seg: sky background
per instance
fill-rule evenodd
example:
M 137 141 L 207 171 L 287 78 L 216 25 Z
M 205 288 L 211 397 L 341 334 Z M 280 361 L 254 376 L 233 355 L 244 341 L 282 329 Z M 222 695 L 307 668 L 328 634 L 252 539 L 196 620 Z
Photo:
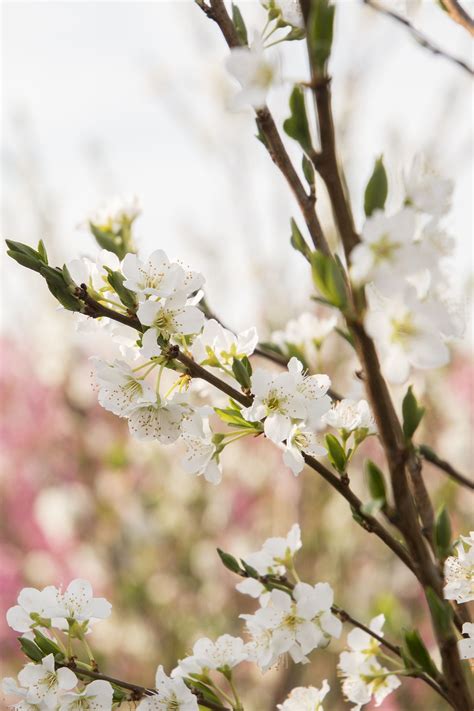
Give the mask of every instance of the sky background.
M 265 320 L 276 326 L 308 302 L 306 267 L 288 245 L 290 216 L 299 217 L 291 195 L 257 140 L 251 111 L 233 112 L 231 106 L 236 87 L 223 68 L 228 51 L 216 26 L 190 1 L 177 2 L 3 2 L 2 11 L 2 236 L 33 243 L 42 236 L 58 264 L 78 254 L 94 254 L 94 244 L 80 224 L 95 207 L 116 194 L 136 193 L 141 197 L 145 211 L 137 226 L 140 247 L 147 252 L 159 247 L 205 271 L 210 299 L 226 320 L 241 327 Z M 470 78 L 457 67 L 419 47 L 403 29 L 353 0 L 338 3 L 336 37 L 331 65 L 336 119 L 344 165 L 359 226 L 362 220 L 363 191 L 376 156 L 383 152 L 390 179 L 390 201 L 395 209 L 400 198 L 400 176 L 417 152 L 426 152 L 436 170 L 456 181 L 453 210 L 446 223 L 458 241 L 454 268 L 464 282 L 472 266 L 472 111 Z M 407 5 L 414 23 L 448 51 L 469 60 L 468 34 L 449 20 L 434 2 Z M 9 307 L 3 311 L 5 328 L 18 332 L 25 317 L 24 303 L 35 293 L 40 281 L 2 258 L 2 276 Z M 303 43 L 293 42 L 280 51 L 283 85 L 271 93 L 269 104 L 280 123 L 286 116 L 290 81 L 307 77 Z M 249 30 L 263 26 L 265 14 L 257 2 L 241 2 Z M 290 295 L 278 296 L 274 287 L 291 283 Z M 324 220 L 329 216 L 323 189 L 319 205 Z M 405 3 L 391 3 L 392 7 L 405 10 Z M 298 152 L 289 140 L 289 151 L 296 157 Z

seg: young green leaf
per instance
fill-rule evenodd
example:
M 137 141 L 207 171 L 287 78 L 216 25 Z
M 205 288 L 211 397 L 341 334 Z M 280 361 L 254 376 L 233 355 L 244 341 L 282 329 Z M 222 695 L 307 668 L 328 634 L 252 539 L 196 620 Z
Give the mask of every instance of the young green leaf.
M 415 396 L 412 390 L 412 386 L 409 387 L 403 401 L 402 405 L 403 423 L 403 430 L 406 440 L 410 441 L 419 425 L 425 412 L 425 408 L 419 406 Z
M 290 222 L 291 228 L 291 244 L 295 250 L 299 252 L 310 262 L 311 256 L 311 250 L 306 242 L 295 221 L 292 217 Z
M 373 171 L 366 188 L 364 198 L 364 208 L 366 216 L 370 216 L 377 209 L 383 210 L 388 192 L 388 184 L 386 172 L 383 163 L 382 156 L 376 160 Z
M 248 36 L 246 26 L 239 8 L 238 6 L 232 3 L 232 18 L 239 40 L 242 45 L 248 45 Z
M 34 632 L 35 641 L 36 645 L 40 648 L 43 653 L 47 655 L 52 653 L 53 655 L 62 654 L 60 647 L 53 641 L 48 638 L 44 635 L 37 629 L 35 629 Z
M 308 45 L 311 62 L 317 73 L 321 77 L 325 77 L 327 73 L 326 68 L 331 51 L 333 38 L 333 31 L 335 7 L 330 0 L 313 0 L 308 20 Z
M 242 569 L 237 560 L 234 556 L 225 552 L 218 548 L 217 547 L 217 552 L 222 562 L 226 568 L 235 573 L 240 573 Z
M 451 631 L 453 614 L 452 609 L 448 603 L 440 599 L 432 588 L 428 587 L 425 592 L 430 609 L 434 624 L 440 635 L 445 635 Z
M 247 369 L 243 363 L 238 358 L 233 358 L 232 365 L 232 370 L 235 377 L 243 389 L 250 390 L 251 388 L 251 381 L 249 373 Z
M 303 89 L 296 84 L 291 94 L 289 102 L 290 108 L 290 117 L 285 120 L 283 124 L 283 128 L 288 135 L 299 143 L 301 147 L 306 153 L 310 153 L 312 149 L 312 144 L 310 131 L 306 111 L 304 95 Z
M 40 662 L 43 658 L 44 654 L 41 650 L 34 642 L 29 639 L 25 637 L 19 637 L 19 641 L 21 649 L 26 656 L 30 659 L 35 662 Z
M 328 452 L 328 457 L 331 463 L 340 474 L 344 473 L 347 461 L 346 455 L 343 448 L 336 437 L 331 434 L 327 434 L 325 438 L 326 445 Z
M 411 630 L 404 633 L 404 642 L 405 652 L 410 659 L 411 660 L 431 677 L 435 679 L 439 678 L 439 673 L 420 635 L 417 630 Z
M 443 505 L 439 511 L 436 519 L 435 530 L 435 539 L 437 551 L 440 558 L 444 559 L 450 555 L 451 551 L 451 544 L 452 532 L 450 518 L 446 507 Z
M 374 462 L 367 458 L 365 465 L 368 487 L 372 498 L 376 500 L 381 500 L 384 506 L 387 500 L 386 495 L 386 487 L 383 473 Z

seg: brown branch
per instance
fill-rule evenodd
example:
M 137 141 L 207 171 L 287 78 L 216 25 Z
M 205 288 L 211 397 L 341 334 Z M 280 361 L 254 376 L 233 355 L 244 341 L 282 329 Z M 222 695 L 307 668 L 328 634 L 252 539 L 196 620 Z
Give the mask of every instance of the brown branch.
M 468 488 L 474 491 L 474 482 L 459 472 L 448 462 L 442 459 L 428 446 L 423 444 L 419 446 L 418 450 L 420 454 L 424 459 L 432 464 L 442 471 L 444 472 L 459 484 Z
M 137 701 L 145 696 L 151 697 L 158 692 L 153 688 L 148 688 L 128 682 L 94 671 L 81 668 L 75 660 L 67 663 L 57 663 L 57 667 L 65 667 L 70 669 L 80 676 L 84 676 L 94 680 L 104 680 L 114 685 L 132 692 L 133 700 Z M 205 698 L 201 691 L 191 686 L 191 691 L 195 696 L 200 705 L 213 711 L 230 711 L 228 708 L 213 702 Z
M 450 17 L 457 23 L 463 27 L 473 36 L 474 34 L 474 21 L 468 13 L 457 0 L 442 0 L 443 7 Z
M 296 171 L 287 152 L 269 109 L 266 106 L 256 111 L 257 124 L 264 138 L 264 143 L 270 156 L 285 178 L 300 208 L 315 248 L 319 249 L 326 254 L 329 254 L 329 248 L 321 226 L 315 211 L 315 196 L 306 192 L 305 188 Z M 210 0 L 209 6 L 204 1 L 197 3 L 208 17 L 217 23 L 230 49 L 242 46 L 232 21 L 222 0 Z
M 374 0 L 362 0 L 363 3 L 376 11 L 400 24 L 406 28 L 417 43 L 435 55 L 442 57 L 458 66 L 472 76 L 474 73 L 473 69 L 464 61 L 448 53 L 435 44 L 432 40 L 428 38 L 412 25 L 409 20 L 396 12 L 380 4 Z

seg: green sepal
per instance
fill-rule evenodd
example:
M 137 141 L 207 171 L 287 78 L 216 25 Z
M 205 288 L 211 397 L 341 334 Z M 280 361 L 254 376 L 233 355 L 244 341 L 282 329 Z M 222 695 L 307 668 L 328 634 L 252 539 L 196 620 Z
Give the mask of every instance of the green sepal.
M 304 176 L 310 187 L 313 187 L 315 182 L 315 174 L 314 167 L 312 163 L 307 156 L 303 154 L 302 161 L 302 169 Z
M 248 35 L 245 23 L 243 19 L 242 15 L 238 6 L 232 3 L 232 18 L 236 32 L 240 41 L 241 45 L 248 45 Z
M 382 156 L 380 156 L 375 162 L 372 174 L 367 184 L 364 197 L 364 209 L 366 216 L 370 216 L 376 210 L 383 210 L 386 200 L 388 192 L 388 182 Z
M 246 573 L 248 577 L 255 579 L 258 579 L 259 577 L 258 571 L 254 568 L 248 564 L 242 558 L 241 562 L 242 566 Z
M 244 390 L 251 390 L 251 379 L 248 371 L 242 361 L 237 358 L 233 358 L 232 365 L 232 369 L 234 376 Z
M 328 452 L 328 458 L 335 469 L 342 475 L 345 471 L 347 459 L 345 452 L 338 439 L 333 434 L 326 434 L 325 441 Z
M 283 122 L 283 127 L 287 135 L 297 141 L 306 154 L 311 153 L 312 149 L 312 141 L 307 116 L 303 89 L 299 86 L 295 85 L 291 94 L 289 102 L 290 110 L 290 117 Z
M 403 422 L 403 432 L 407 441 L 410 441 L 418 427 L 425 412 L 425 408 L 418 405 L 416 398 L 412 390 L 412 386 L 409 387 L 403 400 L 402 406 Z

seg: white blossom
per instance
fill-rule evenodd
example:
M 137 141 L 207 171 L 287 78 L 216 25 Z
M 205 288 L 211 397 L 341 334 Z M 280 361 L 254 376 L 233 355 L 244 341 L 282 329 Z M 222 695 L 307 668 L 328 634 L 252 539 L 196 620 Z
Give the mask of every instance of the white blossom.
M 276 374 L 260 369 L 256 369 L 251 377 L 252 390 L 254 401 L 250 407 L 242 409 L 242 414 L 245 419 L 252 422 L 259 421 L 265 418 L 264 427 L 265 435 L 273 441 L 277 443 L 281 442 L 288 437 L 292 427 L 292 418 L 303 419 L 307 411 L 304 397 L 296 391 L 294 377 L 289 373 Z
M 465 622 L 462 627 L 463 639 L 458 641 L 458 646 L 459 654 L 461 659 L 474 659 L 474 623 Z
M 375 341 L 381 357 L 383 373 L 391 383 L 401 384 L 407 380 L 411 368 L 428 369 L 440 367 L 448 363 L 450 356 L 444 337 L 456 335 L 456 327 L 451 315 L 444 304 L 436 298 L 428 296 L 424 300 L 419 300 L 413 287 L 407 286 L 403 293 L 392 299 L 387 299 L 368 291 L 369 309 L 365 318 L 365 325 L 368 333 Z
M 78 693 L 68 693 L 63 695 L 60 700 L 59 711 L 76 711 L 80 710 L 95 711 L 111 711 L 113 699 L 113 687 L 108 681 L 102 680 L 94 680 L 88 684 L 82 692 Z
M 56 709 L 58 702 L 58 695 L 62 692 L 71 690 L 77 685 L 78 680 L 75 674 L 69 668 L 62 668 L 56 669 L 53 654 L 49 654 L 42 659 L 40 663 L 27 663 L 18 675 L 18 679 L 22 687 L 27 688 L 26 701 L 33 704 L 44 704 L 47 708 Z
M 305 312 L 296 319 L 293 319 L 288 322 L 284 330 L 272 333 L 271 340 L 275 343 L 282 349 L 286 349 L 288 344 L 296 347 L 303 352 L 307 359 L 315 358 L 315 350 L 319 349 L 325 340 L 335 329 L 337 322 L 337 316 L 332 316 L 325 318 L 319 317 L 311 313 Z
M 108 250 L 103 249 L 98 252 L 94 260 L 87 257 L 77 258 L 67 263 L 66 267 L 72 279 L 78 286 L 84 284 L 91 290 L 97 292 L 104 289 L 111 292 L 112 288 L 107 280 L 107 274 L 105 267 L 115 271 L 120 269 L 120 262 L 117 256 Z
M 343 679 L 342 686 L 343 692 L 347 699 L 356 704 L 352 711 L 358 711 L 374 697 L 375 705 L 379 706 L 388 694 L 401 685 L 399 679 L 385 668 L 381 666 L 377 660 L 376 656 L 380 648 L 380 642 L 367 632 L 355 627 L 348 635 L 347 642 L 350 651 L 344 651 L 340 656 L 338 669 Z M 385 619 L 382 613 L 371 620 L 369 626 L 370 630 L 379 636 L 383 636 L 382 629 Z
M 331 398 L 326 394 L 331 384 L 330 378 L 325 374 L 305 375 L 303 371 L 303 365 L 297 358 L 292 357 L 288 364 L 288 371 L 293 379 L 297 393 L 302 397 L 306 411 L 304 419 L 312 427 L 318 427 L 321 423 L 321 418 L 331 407 Z
M 258 334 L 254 327 L 236 335 L 222 326 L 214 319 L 209 319 L 205 324 L 203 330 L 194 340 L 191 348 L 191 352 L 195 361 L 202 365 L 217 367 L 221 366 L 232 367 L 233 358 L 240 359 L 244 356 L 252 355 L 258 342 Z
M 187 294 L 181 293 L 172 296 L 162 301 L 145 301 L 139 305 L 137 315 L 141 323 L 151 327 L 143 336 L 143 347 L 141 352 L 144 357 L 152 357 L 161 353 L 161 349 L 156 342 L 158 336 L 168 339 L 172 337 L 198 333 L 203 325 L 204 315 L 196 306 L 187 304 Z
M 130 410 L 136 404 L 144 400 L 151 400 L 154 395 L 154 390 L 139 374 L 135 374 L 128 364 L 123 361 L 115 360 L 111 365 L 97 358 L 93 358 L 96 371 L 96 377 L 99 388 L 98 400 L 102 407 L 121 417 L 126 417 Z
M 267 630 L 271 633 L 271 640 L 263 658 L 258 662 L 269 667 L 281 654 L 289 653 L 295 662 L 305 661 L 306 655 L 317 647 L 323 647 L 327 645 L 331 637 L 339 637 L 342 629 L 341 623 L 331 611 L 333 600 L 333 591 L 328 583 L 319 583 L 314 586 L 303 583 L 297 583 L 293 591 L 293 596 L 280 590 L 272 590 L 266 607 L 260 607 L 254 615 L 241 615 L 247 622 L 247 628 L 250 632 L 252 628 Z
M 48 586 L 40 590 L 33 588 L 26 588 L 22 589 L 18 596 L 17 605 L 9 608 L 6 614 L 6 619 L 9 626 L 16 631 L 24 633 L 37 626 L 42 619 L 47 621 L 51 618 L 54 605 L 56 601 L 57 589 L 53 586 Z
M 300 527 L 296 522 L 291 528 L 286 537 L 271 537 L 265 540 L 261 549 L 257 552 L 247 554 L 242 557 L 245 562 L 256 570 L 259 575 L 269 575 L 282 576 L 285 574 L 288 567 L 292 567 L 294 554 L 302 547 Z M 242 583 L 237 585 L 237 589 L 241 591 L 241 587 Z
M 324 711 L 322 703 L 324 699 L 330 690 L 327 680 L 324 680 L 320 689 L 312 686 L 308 687 L 297 687 L 292 690 L 284 703 L 277 706 L 280 711 Z
M 139 295 L 142 300 L 150 296 L 159 297 L 169 297 L 185 288 L 185 273 L 182 267 L 177 263 L 171 262 L 163 250 L 156 250 L 144 261 L 134 254 L 128 253 L 123 260 L 122 271 L 125 277 L 124 286 Z
M 445 576 L 446 584 L 444 588 L 444 598 L 451 600 L 455 600 L 459 603 L 465 603 L 474 600 L 474 530 L 469 537 L 461 536 L 461 542 L 457 545 L 456 550 L 457 555 L 448 557 L 445 562 Z M 464 542 L 467 546 L 467 551 L 463 544 Z
M 176 398 L 169 400 L 157 395 L 150 399 L 142 401 L 133 406 L 128 413 L 128 423 L 131 434 L 139 440 L 156 440 L 164 444 L 170 444 L 178 439 L 181 433 L 183 421 L 190 409 Z
M 31 703 L 27 701 L 28 688 L 18 686 L 15 678 L 7 677 L 2 680 L 1 688 L 4 694 L 11 696 L 15 696 L 19 697 L 19 701 L 9 707 L 19 711 L 42 711 L 49 708 L 45 703 Z
M 209 482 L 215 484 L 219 484 L 222 478 L 222 473 L 219 462 L 218 452 L 208 420 L 197 422 L 194 418 L 182 432 L 182 437 L 186 450 L 186 455 L 181 461 L 181 465 L 187 473 L 194 474 L 198 476 L 202 475 Z
M 292 473 L 296 476 L 303 470 L 305 462 L 302 452 L 314 457 L 323 456 L 327 453 L 326 447 L 322 446 L 317 435 L 311 430 L 300 424 L 295 424 L 292 428 L 286 442 L 283 457 L 284 463 L 291 469 Z
M 357 401 L 349 399 L 344 399 L 333 404 L 331 408 L 322 418 L 326 424 L 336 429 L 349 433 L 360 429 L 367 430 L 367 434 L 372 434 L 376 432 L 375 422 L 368 402 L 364 399 Z
M 137 711 L 149 711 L 153 710 L 160 711 L 199 711 L 198 703 L 196 698 L 184 683 L 183 679 L 178 676 L 172 678 L 167 676 L 164 671 L 161 665 L 157 669 L 155 682 L 156 694 L 143 698 L 137 707 Z
M 240 47 L 232 48 L 226 63 L 227 70 L 241 85 L 241 90 L 235 98 L 235 107 L 240 108 L 250 105 L 257 109 L 264 107 L 269 89 L 276 82 L 277 74 L 277 67 L 275 62 L 264 48 L 261 38 L 255 35 L 254 39 L 249 47 Z
M 234 637 L 225 633 L 214 642 L 208 638 L 201 638 L 194 644 L 192 655 L 184 659 L 179 661 L 177 668 L 172 672 L 172 676 L 187 676 L 191 674 L 207 674 L 210 670 L 228 671 L 249 658 L 246 646 L 243 640 L 239 637 Z
M 378 290 L 385 294 L 391 294 L 400 289 L 400 282 L 406 277 L 419 271 L 422 267 L 414 244 L 415 232 L 415 215 L 413 210 L 406 208 L 390 217 L 386 216 L 383 212 L 377 210 L 367 219 L 362 231 L 360 243 L 355 246 L 351 253 L 351 278 L 355 284 L 364 284 L 372 282 Z
M 441 178 L 428 168 L 421 156 L 416 156 L 409 171 L 404 177 L 404 182 L 406 198 L 405 199 L 406 203 L 414 207 L 416 210 L 436 216 L 440 216 L 446 213 L 450 208 L 453 189 L 453 184 L 451 180 Z
M 93 596 L 93 590 L 90 582 L 83 579 L 73 579 L 63 593 L 61 589 L 55 589 L 55 599 L 49 611 L 55 626 L 64 627 L 65 620 L 72 620 L 91 623 L 101 619 L 106 619 L 110 616 L 112 607 L 110 603 L 104 598 L 97 598 Z

